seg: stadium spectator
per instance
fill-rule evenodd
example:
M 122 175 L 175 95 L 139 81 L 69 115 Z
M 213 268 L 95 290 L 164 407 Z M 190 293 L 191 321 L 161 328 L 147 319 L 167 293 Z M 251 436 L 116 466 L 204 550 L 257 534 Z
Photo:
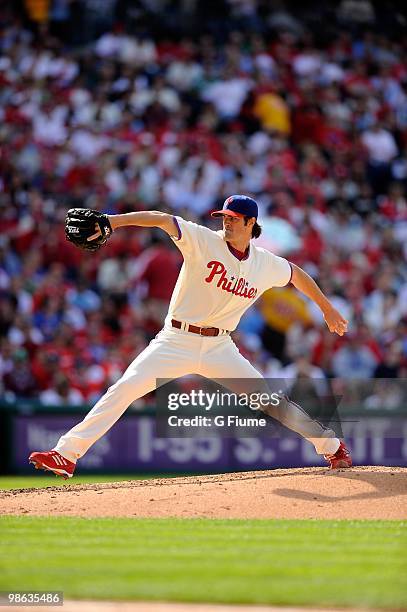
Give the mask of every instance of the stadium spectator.
M 12 368 L 4 374 L 3 379 L 4 388 L 7 399 L 15 399 L 13 400 L 25 399 L 33 397 L 38 388 L 30 365 L 28 352 L 23 348 L 18 348 L 12 355 Z
M 44 405 L 59 406 L 79 405 L 84 404 L 84 397 L 78 389 L 71 387 L 69 380 L 62 374 L 57 374 L 49 383 L 49 387 L 39 394 L 39 399 Z
M 346 379 L 361 379 L 370 378 L 373 376 L 377 363 L 377 359 L 370 348 L 363 344 L 362 338 L 359 334 L 355 334 L 348 339 L 347 343 L 337 350 L 332 359 L 332 369 L 334 376 Z

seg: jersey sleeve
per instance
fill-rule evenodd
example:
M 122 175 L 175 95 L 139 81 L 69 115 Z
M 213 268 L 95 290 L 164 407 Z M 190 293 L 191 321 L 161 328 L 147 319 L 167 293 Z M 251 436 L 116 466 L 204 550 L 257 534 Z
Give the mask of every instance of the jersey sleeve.
M 283 287 L 287 285 L 291 281 L 292 275 L 292 267 L 288 260 L 282 257 L 273 254 L 269 252 L 267 253 L 269 261 L 268 262 L 268 279 L 269 287 Z
M 202 235 L 205 230 L 205 228 L 195 223 L 183 219 L 182 217 L 174 216 L 173 219 L 175 228 L 174 235 L 171 235 L 171 238 L 179 249 L 183 255 L 191 256 L 199 251 L 203 236 Z

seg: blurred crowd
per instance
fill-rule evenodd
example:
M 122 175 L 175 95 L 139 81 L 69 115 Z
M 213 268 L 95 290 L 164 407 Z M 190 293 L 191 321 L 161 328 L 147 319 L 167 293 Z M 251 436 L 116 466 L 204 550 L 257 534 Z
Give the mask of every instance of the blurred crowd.
M 366 12 L 351 11 L 352 2 L 338 3 L 326 29 L 280 2 L 272 11 L 264 2 L 232 0 L 218 3 L 217 19 L 211 18 L 212 2 L 208 3 L 206 21 L 199 3 L 173 3 L 144 1 L 119 5 L 143 16 L 154 8 L 173 9 L 168 32 L 162 26 L 156 9 L 150 31 L 146 20 L 135 22 L 114 19 L 114 2 L 110 2 L 111 22 L 101 19 L 91 39 L 77 38 L 74 26 L 65 31 L 54 15 L 65 15 L 66 25 L 77 2 L 45 2 L 53 21 L 41 18 L 36 25 L 28 12 L 3 11 L 0 23 L 0 393 L 4 398 L 35 398 L 52 405 L 94 403 L 160 329 L 182 260 L 177 248 L 161 233 L 137 228 L 118 230 L 98 254 L 84 254 L 64 240 L 64 220 L 67 209 L 78 205 L 114 214 L 150 208 L 170 212 L 217 229 L 219 224 L 209 216 L 232 193 L 246 193 L 258 200 L 263 234 L 258 243 L 306 269 L 349 322 L 349 333 L 341 338 L 328 332 L 319 310 L 290 286 L 265 293 L 243 318 L 234 338 L 243 354 L 268 377 L 406 378 L 407 374 L 407 94 L 406 35 L 382 30 L 372 2 L 358 3 Z M 369 408 L 384 406 L 385 401 L 370 400 Z M 184 28 L 176 31 L 177 15 Z

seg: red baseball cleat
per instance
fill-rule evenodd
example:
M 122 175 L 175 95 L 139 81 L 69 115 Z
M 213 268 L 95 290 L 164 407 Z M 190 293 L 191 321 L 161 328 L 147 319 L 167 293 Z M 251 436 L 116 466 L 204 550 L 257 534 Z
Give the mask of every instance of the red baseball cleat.
M 342 440 L 338 449 L 335 454 L 329 455 L 324 455 L 324 457 L 329 464 L 331 469 L 348 468 L 352 467 L 352 461 L 351 457 L 350 452 Z
M 71 478 L 75 470 L 76 464 L 66 459 L 56 451 L 52 451 L 46 452 L 33 452 L 29 457 L 29 463 L 32 463 L 36 469 L 41 469 L 52 472 L 59 476 L 61 476 L 65 479 Z

